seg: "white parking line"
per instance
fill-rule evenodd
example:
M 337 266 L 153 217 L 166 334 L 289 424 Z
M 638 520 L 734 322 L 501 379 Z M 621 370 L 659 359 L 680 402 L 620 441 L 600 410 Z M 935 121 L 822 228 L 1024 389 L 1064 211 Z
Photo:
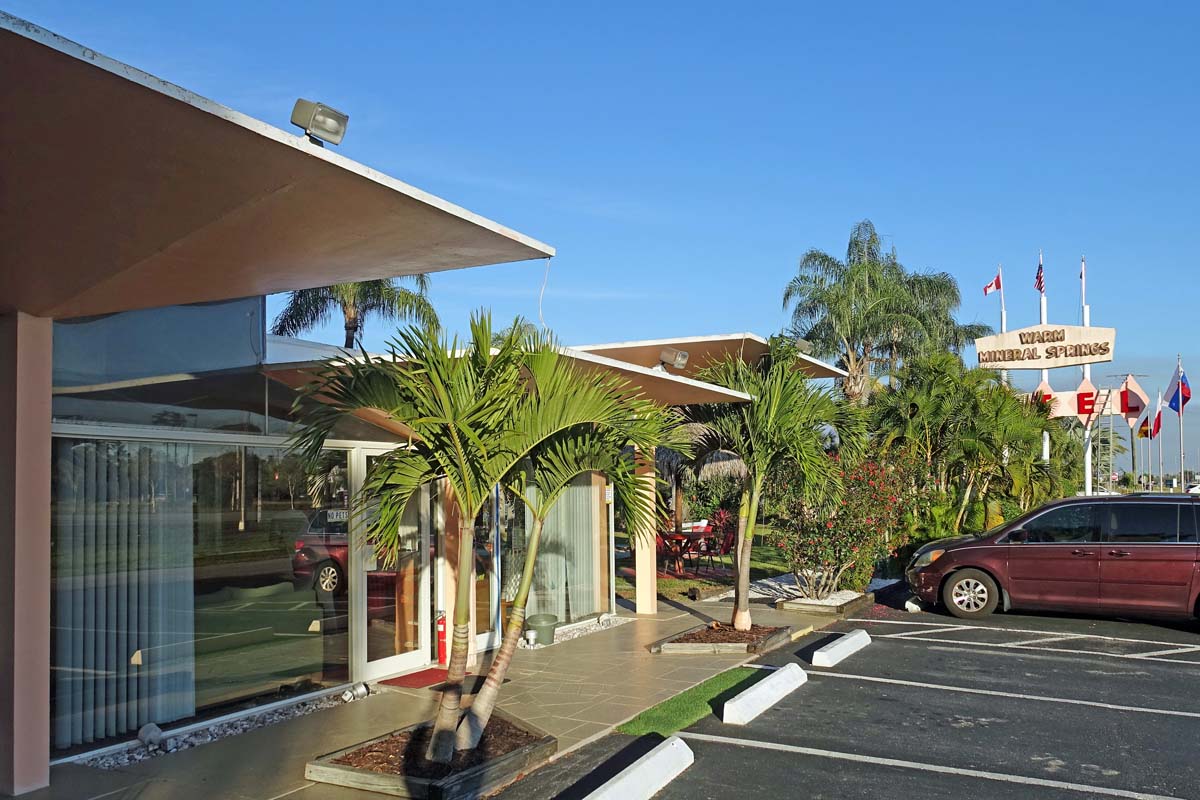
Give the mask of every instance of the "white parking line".
M 964 627 L 956 625 L 938 628 L 926 629 L 922 629 L 914 631 L 908 631 L 891 634 L 882 634 L 883 638 L 904 638 L 917 637 L 929 634 L 958 630 Z
M 900 640 L 892 639 L 892 641 L 915 642 L 933 642 L 947 644 L 969 645 L 975 647 L 1012 650 L 1049 652 L 1057 654 L 1066 654 L 1096 656 L 1121 659 L 1133 661 L 1151 661 L 1176 664 L 1185 663 L 1191 663 L 1167 658 L 1161 658 L 1147 655 L 1112 653 L 1103 651 L 1066 648 L 1037 647 L 1032 645 L 1025 645 L 968 641 L 932 637 L 930 638 L 911 638 Z M 877 637 L 881 641 L 886 641 L 891 637 Z
M 1160 709 L 1137 706 L 1130 706 L 1068 698 L 1060 698 L 949 685 L 944 685 L 915 681 L 854 674 L 819 671 L 813 671 L 808 674 L 813 678 L 835 678 L 963 693 L 1044 702 L 1093 707 L 1111 710 L 1200 719 L 1200 712 L 1193 712 L 1169 709 Z
M 1059 641 L 1063 641 L 1082 638 L 1089 638 L 1085 635 L 1081 634 L 1067 634 L 1047 637 L 1039 637 L 1031 639 L 1027 639 L 1009 644 L 1016 645 L 1033 645 Z
M 1181 647 L 1172 649 L 1168 649 L 1138 654 L 1141 658 L 1161 656 L 1188 653 L 1200 651 L 1200 646 L 1191 646 L 1187 647 Z
M 923 763 L 883 757 L 879 757 L 747 739 L 686 732 L 680 732 L 679 736 L 684 739 L 770 750 L 859 763 L 900 768 L 945 775 L 955 775 L 999 782 L 1064 790 L 1099 796 L 1126 798 L 1130 800 L 1183 800 L 1177 797 L 1019 775 Z
M 966 630 L 991 630 L 1042 636 L 1056 636 L 1061 635 L 1110 641 L 1176 647 L 1185 647 L 1187 643 L 1154 640 L 1150 640 L 1082 633 L 1076 634 L 1032 629 L 1014 628 L 1002 626 L 956 625 L 948 625 L 944 623 L 923 623 L 894 620 L 878 620 L 854 618 L 845 621 L 849 622 L 875 624 L 916 625 L 936 627 L 951 630 L 959 629 Z M 934 633 L 935 631 L 928 630 L 924 633 Z

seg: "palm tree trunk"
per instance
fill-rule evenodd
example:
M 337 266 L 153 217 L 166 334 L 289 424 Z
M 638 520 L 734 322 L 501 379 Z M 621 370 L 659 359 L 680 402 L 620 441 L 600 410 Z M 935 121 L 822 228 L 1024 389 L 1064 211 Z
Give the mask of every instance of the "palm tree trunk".
M 353 349 L 356 345 L 359 324 L 355 321 L 347 320 L 345 326 L 345 349 Z
M 755 477 L 753 487 L 749 492 L 743 490 L 741 506 L 744 512 L 740 515 L 735 599 L 735 605 L 731 624 L 737 630 L 750 630 L 752 623 L 749 605 L 750 577 L 750 566 L 755 525 L 760 495 L 760 483 Z
M 964 522 L 972 491 L 975 478 L 975 471 L 968 470 L 968 479 L 965 485 L 962 501 L 958 512 L 955 519 L 955 533 L 960 532 Z
M 436 763 L 447 764 L 452 760 L 455 750 L 455 732 L 459 721 L 463 684 L 465 677 L 469 646 L 471 579 L 474 556 L 473 517 L 460 508 L 459 551 L 453 635 L 446 678 L 426 755 L 428 760 Z
M 741 567 L 742 549 L 748 523 L 750 490 L 746 487 L 741 493 L 739 503 L 738 525 L 734 553 L 735 576 L 734 599 L 734 608 L 730 623 L 736 628 L 739 621 L 739 612 L 743 605 L 743 598 L 748 592 L 748 586 L 744 589 L 740 578 L 742 571 Z
M 519 587 L 514 598 L 501 645 L 494 658 L 484 683 L 459 725 L 457 733 L 457 750 L 475 749 L 493 713 L 499 691 L 517 648 L 525 619 L 527 602 L 534 575 L 536 558 L 544 521 L 535 517 L 532 530 L 527 543 L 526 558 Z

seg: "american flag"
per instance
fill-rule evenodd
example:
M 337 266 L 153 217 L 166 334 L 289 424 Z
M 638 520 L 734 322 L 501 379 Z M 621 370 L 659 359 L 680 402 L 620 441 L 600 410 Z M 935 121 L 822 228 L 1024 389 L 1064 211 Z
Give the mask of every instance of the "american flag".
M 1042 263 L 1039 261 L 1038 269 L 1036 274 L 1034 286 L 1040 293 L 1044 294 L 1045 292 L 1044 272 Z

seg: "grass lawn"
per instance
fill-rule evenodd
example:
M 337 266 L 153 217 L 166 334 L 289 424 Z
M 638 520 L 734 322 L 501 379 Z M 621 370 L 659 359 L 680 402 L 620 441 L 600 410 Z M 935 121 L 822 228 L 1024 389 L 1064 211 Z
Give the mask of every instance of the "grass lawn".
M 712 714 L 719 714 L 724 702 L 768 675 L 770 671 L 740 667 L 726 671 L 643 712 L 633 719 L 617 728 L 618 733 L 637 736 L 656 733 L 665 737 L 685 728 Z
M 782 550 L 757 534 L 752 548 L 750 577 L 751 581 L 790 572 Z M 683 598 L 691 588 L 697 588 L 703 593 L 733 586 L 733 577 L 703 576 L 699 577 L 688 575 L 681 578 L 658 578 L 658 594 L 671 599 Z M 628 600 L 634 599 L 634 584 L 626 578 L 617 576 L 615 589 L 617 595 Z M 614 535 L 616 547 L 625 547 L 628 541 L 627 534 L 617 531 Z M 725 563 L 728 567 L 730 562 L 727 556 Z M 632 560 L 624 562 L 632 567 Z

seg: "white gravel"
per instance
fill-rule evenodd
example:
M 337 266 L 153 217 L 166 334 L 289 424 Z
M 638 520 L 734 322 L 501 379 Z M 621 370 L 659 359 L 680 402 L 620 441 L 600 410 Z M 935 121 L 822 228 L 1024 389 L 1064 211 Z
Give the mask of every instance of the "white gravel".
M 836 605 L 858 597 L 860 593 L 847 590 L 841 590 L 820 601 L 813 601 L 803 597 L 797 586 L 796 576 L 792 572 L 755 581 L 750 584 L 750 599 L 785 600 L 799 599 L 824 605 Z M 872 579 L 868 591 L 875 592 L 897 582 L 895 579 Z M 734 589 L 730 590 L 708 599 L 704 602 L 717 602 L 734 597 Z
M 235 720 L 220 723 L 182 735 L 165 736 L 160 747 L 151 747 L 138 743 L 128 749 L 95 757 L 81 762 L 86 766 L 109 770 L 121 768 L 159 756 L 183 750 L 309 714 L 313 712 L 343 704 L 343 700 L 337 695 L 331 695 Z

